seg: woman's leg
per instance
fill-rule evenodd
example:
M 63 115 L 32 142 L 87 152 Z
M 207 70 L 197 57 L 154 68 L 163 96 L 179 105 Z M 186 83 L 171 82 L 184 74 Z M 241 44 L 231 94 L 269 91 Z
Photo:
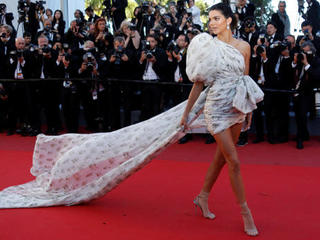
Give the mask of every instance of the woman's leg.
M 236 147 L 233 140 L 234 137 L 239 135 L 241 131 L 242 124 L 237 124 L 214 136 L 228 166 L 229 176 L 232 188 L 234 193 L 241 208 L 241 213 L 243 218 L 245 231 L 249 235 L 256 236 L 258 232 L 255 226 L 250 210 L 247 205 L 244 187 L 240 170 L 240 162 L 237 155 Z
M 212 219 L 215 218 L 214 214 L 210 212 L 209 208 L 208 207 L 208 200 L 209 194 L 220 173 L 226 162 L 222 153 L 219 147 L 218 147 L 215 154 L 214 159 L 211 163 L 207 171 L 203 187 L 199 195 L 195 198 L 195 203 L 201 207 L 204 217 Z M 234 134 L 233 137 L 232 135 L 234 144 L 235 144 L 239 137 L 240 132 L 239 134 Z

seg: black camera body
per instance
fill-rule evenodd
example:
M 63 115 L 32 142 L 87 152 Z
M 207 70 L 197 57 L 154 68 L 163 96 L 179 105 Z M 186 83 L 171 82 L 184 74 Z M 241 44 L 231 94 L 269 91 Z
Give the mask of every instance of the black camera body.
M 18 11 L 18 23 L 27 22 L 27 17 L 26 19 L 27 12 L 29 8 L 29 6 L 26 0 L 19 0 L 18 3 L 17 9 Z
M 179 54 L 180 50 L 180 48 L 176 42 L 177 41 L 171 40 L 173 41 L 170 41 L 167 47 L 167 50 L 170 52 L 174 52 L 175 54 Z
M 120 65 L 121 63 L 121 57 L 123 56 L 124 52 L 124 50 L 122 46 L 119 46 L 116 50 L 115 48 L 114 55 L 116 59 L 115 62 L 116 65 Z
M 0 38 L 6 38 L 6 33 L 2 33 L 0 36 Z
M 42 52 L 46 54 L 49 54 L 51 51 L 51 46 L 49 45 L 44 45 L 42 48 Z
M 261 33 L 260 35 L 259 33 L 259 40 L 260 38 L 261 45 L 258 46 L 256 50 L 256 52 L 259 56 L 260 55 L 266 50 L 265 41 L 266 37 L 265 33 Z
M 130 23 L 129 28 L 132 32 L 133 31 L 137 30 L 137 25 L 132 23 Z
M 154 54 L 153 56 L 153 50 L 151 50 L 150 42 L 148 41 L 143 41 L 142 44 L 142 49 L 146 55 L 147 59 L 149 59 L 153 58 Z
M 22 58 L 24 55 L 24 51 L 22 50 L 14 50 L 9 52 L 9 57 L 13 59 L 15 59 Z
M 287 49 L 290 51 L 291 49 L 291 43 L 289 41 L 285 40 L 283 41 L 277 41 L 270 45 L 270 48 L 279 50 L 281 52 Z

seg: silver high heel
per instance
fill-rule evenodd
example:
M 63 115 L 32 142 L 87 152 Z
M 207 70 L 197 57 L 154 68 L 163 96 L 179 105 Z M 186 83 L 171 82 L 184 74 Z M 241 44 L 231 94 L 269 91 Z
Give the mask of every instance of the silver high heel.
M 203 217 L 207 218 L 212 220 L 213 219 L 216 217 L 213 213 L 210 212 L 208 208 L 207 209 L 203 209 L 203 208 L 200 204 L 199 199 L 202 198 L 204 200 L 208 200 L 208 198 L 207 197 L 198 195 L 193 201 L 193 202 L 195 206 L 195 208 L 199 207 L 202 213 Z

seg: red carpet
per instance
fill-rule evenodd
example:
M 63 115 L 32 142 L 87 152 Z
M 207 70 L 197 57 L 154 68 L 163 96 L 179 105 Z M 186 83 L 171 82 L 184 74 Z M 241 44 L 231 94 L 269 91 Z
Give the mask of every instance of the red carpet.
M 205 145 L 203 138 L 197 138 L 184 145 L 174 145 L 161 154 L 151 163 L 104 197 L 88 204 L 79 206 L 30 209 L 10 209 L 0 210 L 0 240 L 43 239 L 49 240 L 120 239 L 187 239 L 194 240 L 203 239 L 232 240 L 250 239 L 243 232 L 239 210 L 232 194 L 226 170 L 221 175 L 210 198 L 210 206 L 217 217 L 214 221 L 202 218 L 199 211 L 195 213 L 192 203 L 193 198 L 198 192 L 202 184 L 205 173 L 217 144 Z M 293 142 L 277 145 L 263 144 L 250 144 L 238 149 L 249 203 L 254 214 L 256 222 L 261 234 L 257 239 L 274 240 L 319 240 L 320 193 L 319 189 L 320 177 L 320 144 L 319 137 L 305 143 L 305 150 L 296 150 Z M 32 152 L 35 138 L 12 136 L 8 137 L 0 134 L 0 147 L 1 165 L 0 172 L 0 189 L 15 184 L 20 184 L 32 179 L 29 171 L 32 161 Z

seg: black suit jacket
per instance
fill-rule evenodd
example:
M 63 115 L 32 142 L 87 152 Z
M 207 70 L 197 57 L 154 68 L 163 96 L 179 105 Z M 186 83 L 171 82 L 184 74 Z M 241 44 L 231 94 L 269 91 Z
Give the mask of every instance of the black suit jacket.
M 255 8 L 254 4 L 250 3 L 244 6 L 245 12 L 239 13 L 238 10 L 240 8 L 236 8 L 236 12 L 239 16 L 239 19 L 241 22 L 245 20 L 244 19 L 250 16 L 254 17 L 254 14 Z
M 161 82 L 168 81 L 168 70 L 167 72 L 168 63 L 167 56 L 164 50 L 158 47 L 157 46 L 153 54 L 155 57 L 157 62 L 153 63 L 152 67 L 154 71 L 159 77 Z M 148 60 L 143 60 L 145 61 L 141 64 L 140 65 L 140 69 L 142 73 L 141 79 L 146 69 L 147 61 Z
M 310 21 L 312 24 L 314 32 L 316 32 L 320 30 L 320 5 L 318 1 L 314 0 L 312 1 L 312 6 L 309 8 L 306 14 L 306 20 Z
M 275 23 L 277 26 L 277 32 L 283 39 L 284 37 L 284 29 L 285 27 L 278 14 L 279 13 L 274 13 L 273 15 L 272 13 L 271 21 Z
M 121 22 L 126 19 L 125 9 L 128 5 L 128 1 L 126 0 L 112 0 L 112 7 L 115 7 L 116 9 L 113 13 L 113 18 L 115 22 L 116 28 L 119 29 Z
M 100 17 L 97 15 L 92 16 L 94 17 L 89 17 L 87 22 L 90 22 L 95 23 Z
M 180 71 L 182 78 L 182 82 L 185 83 L 190 83 L 190 81 L 186 73 L 186 67 L 187 51 L 185 51 L 180 62 L 178 62 L 176 58 L 173 57 L 173 61 L 171 62 L 169 62 L 170 76 L 170 81 L 174 81 L 174 75 L 177 68 L 179 66 Z

